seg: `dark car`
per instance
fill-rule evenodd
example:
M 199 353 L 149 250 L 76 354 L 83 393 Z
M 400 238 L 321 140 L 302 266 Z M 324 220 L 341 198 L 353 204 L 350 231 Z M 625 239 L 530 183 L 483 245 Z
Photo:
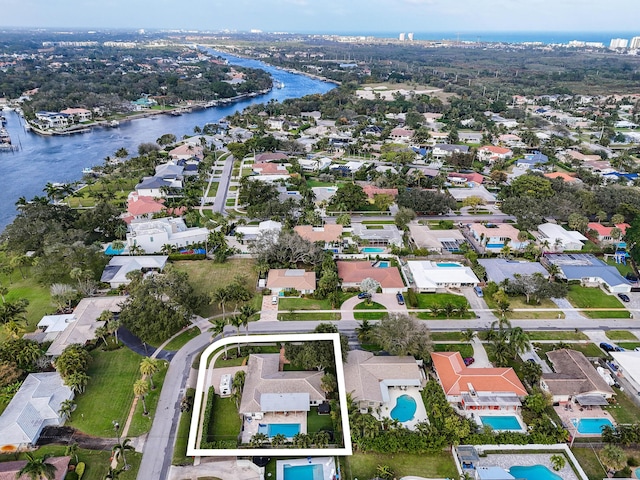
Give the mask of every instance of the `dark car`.
M 623 302 L 630 302 L 630 297 L 627 295 L 623 293 L 619 293 L 618 296 Z
M 628 280 L 632 282 L 636 282 L 639 280 L 637 276 L 631 273 L 627 273 L 625 277 Z
M 626 350 L 622 347 L 616 346 L 614 347 L 614 351 L 619 352 L 623 352 Z
M 398 292 L 396 295 L 396 298 L 399 305 L 404 305 L 405 303 L 404 297 L 403 297 L 402 293 Z
M 371 298 L 371 294 L 367 292 L 362 292 L 357 295 L 358 300 L 359 299 L 366 299 Z
M 599 344 L 600 348 L 607 352 L 610 352 L 615 351 L 615 347 L 612 346 L 612 345 L 605 342 L 603 342 Z
M 466 357 L 463 359 L 465 366 L 468 366 L 474 363 L 475 361 L 476 360 L 472 357 Z

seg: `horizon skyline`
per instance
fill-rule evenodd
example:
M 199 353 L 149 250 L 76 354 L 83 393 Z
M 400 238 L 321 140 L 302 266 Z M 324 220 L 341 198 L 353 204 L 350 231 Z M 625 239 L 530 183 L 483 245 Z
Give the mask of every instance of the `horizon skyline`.
M 350 32 L 354 33 L 447 32 L 633 32 L 639 30 L 633 16 L 617 14 L 636 7 L 636 0 L 619 0 L 615 11 L 596 0 L 533 0 L 521 5 L 504 0 L 367 0 L 352 0 L 346 3 L 339 0 L 264 0 L 259 3 L 248 0 L 238 0 L 232 4 L 219 0 L 188 0 L 179 4 L 170 0 L 138 0 L 132 3 L 121 0 L 59 0 L 55 2 L 40 0 L 6 0 L 0 28 L 53 29 L 131 29 L 205 31 L 242 31 L 259 30 L 264 32 L 315 33 L 340 34 Z M 438 32 L 432 29 L 432 25 L 438 25 Z

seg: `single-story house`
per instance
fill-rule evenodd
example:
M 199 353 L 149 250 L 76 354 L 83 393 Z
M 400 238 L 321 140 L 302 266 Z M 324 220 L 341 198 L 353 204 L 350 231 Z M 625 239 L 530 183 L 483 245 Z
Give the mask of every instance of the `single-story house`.
M 482 184 L 484 180 L 484 176 L 481 174 L 476 172 L 472 173 L 466 173 L 452 172 L 447 175 L 447 180 L 455 185 L 467 184 L 474 185 L 478 185 Z
M 547 352 L 547 356 L 552 364 L 554 373 L 543 373 L 540 382 L 543 389 L 552 395 L 554 403 L 564 403 L 575 401 L 582 406 L 589 406 L 608 405 L 608 399 L 612 398 L 614 392 L 607 381 L 599 374 L 582 352 L 568 349 L 561 349 Z
M 266 152 L 255 155 L 255 163 L 263 163 L 277 161 L 288 160 L 289 157 L 286 154 L 278 152 Z
M 466 199 L 473 196 L 482 198 L 488 205 L 495 204 L 496 200 L 496 195 L 488 191 L 484 186 L 476 184 L 476 185 L 472 187 L 448 188 L 448 193 L 457 201 L 462 202 Z
M 377 225 L 373 229 L 371 225 L 359 223 L 352 223 L 352 238 L 357 237 L 363 241 L 370 245 L 389 245 L 402 246 L 402 235 L 396 225 L 389 224 Z M 383 228 L 377 228 L 381 226 Z
M 343 226 L 338 224 L 326 224 L 320 227 L 316 227 L 311 225 L 299 225 L 294 227 L 294 231 L 299 234 L 302 238 L 314 243 L 319 242 L 324 243 L 326 249 L 332 243 L 340 242 L 343 231 Z
M 633 387 L 633 391 L 640 392 L 640 352 L 634 351 L 626 351 L 622 352 L 610 352 L 610 353 L 619 369 L 624 376 L 626 380 L 630 382 Z
M 483 134 L 480 132 L 472 132 L 458 131 L 458 137 L 459 141 L 467 143 L 474 143 L 476 144 L 482 142 Z
M 271 163 L 265 162 L 267 163 L 256 163 L 252 164 L 251 168 L 256 174 L 261 176 L 274 175 L 283 176 L 281 175 L 290 176 L 285 164 Z
M 127 217 L 131 220 L 135 219 L 150 218 L 156 213 L 162 212 L 165 208 L 162 202 L 155 199 L 155 198 L 148 196 L 141 196 L 135 192 L 132 192 L 129 196 L 127 202 Z
M 370 200 L 374 200 L 376 195 L 388 195 L 393 197 L 393 198 L 397 197 L 398 193 L 398 188 L 382 188 L 369 184 L 362 188 L 364 192 Z
M 558 277 L 567 280 L 579 280 L 585 286 L 604 286 L 610 293 L 629 293 L 631 290 L 631 283 L 625 278 L 621 276 L 617 268 L 609 265 L 594 256 L 590 254 L 561 254 L 545 253 L 541 259 L 542 265 L 556 265 L 559 269 Z
M 282 223 L 270 220 L 260 222 L 258 225 L 245 225 L 236 227 L 235 232 L 243 235 L 243 240 L 252 241 L 256 239 L 261 234 L 265 232 L 270 231 L 280 232 L 282 229 Z
M 470 268 L 456 262 L 449 262 L 415 261 L 408 261 L 407 264 L 417 291 L 424 293 L 442 292 L 449 288 L 459 288 L 465 286 L 477 286 L 480 282 L 476 276 Z
M 172 159 L 177 160 L 185 160 L 193 158 L 200 160 L 204 160 L 204 151 L 202 145 L 196 145 L 185 143 L 176 147 L 169 151 L 169 155 Z
M 18 473 L 27 465 L 27 460 L 16 460 L 18 461 L 2 462 L 0 464 L 0 480 L 30 480 L 29 476 L 25 474 L 18 477 Z M 49 457 L 43 462 L 45 463 L 53 465 L 55 469 L 55 473 L 51 480 L 62 480 L 66 477 L 71 459 L 71 456 L 63 456 L 59 457 Z
M 587 226 L 588 230 L 594 230 L 597 234 L 597 241 L 600 243 L 620 243 L 622 239 L 626 232 L 626 229 L 630 227 L 630 225 L 626 223 L 617 224 L 613 227 L 603 225 L 597 222 L 590 222 Z M 616 239 L 611 236 L 611 232 L 613 228 L 617 228 L 620 232 L 620 236 Z
M 465 154 L 469 153 L 469 147 L 465 145 L 443 144 L 435 144 L 432 149 L 431 154 L 433 158 L 438 158 L 440 159 L 452 156 L 454 153 L 458 153 Z
M 58 413 L 63 402 L 74 398 L 73 390 L 66 386 L 58 372 L 30 373 L 0 417 L 0 451 L 7 452 L 22 450 L 35 445 L 44 427 L 49 426 L 58 426 L 64 424 L 64 419 Z
M 478 148 L 477 152 L 477 156 L 480 161 L 494 162 L 498 160 L 506 160 L 512 158 L 513 154 L 512 150 L 508 148 L 497 146 L 489 145 Z
M 488 281 L 492 281 L 498 284 L 506 280 L 513 280 L 515 274 L 526 275 L 531 275 L 539 273 L 546 277 L 550 276 L 546 269 L 538 262 L 534 262 L 515 260 L 510 260 L 502 258 L 491 258 L 489 259 L 479 259 L 478 262 L 485 268 Z
M 538 226 L 538 230 L 540 233 L 539 241 L 542 243 L 546 242 L 549 245 L 544 248 L 556 252 L 561 252 L 566 250 L 575 251 L 583 250 L 584 242 L 588 241 L 588 238 L 576 231 L 570 231 L 566 230 L 560 225 L 553 223 L 546 223 Z
M 525 388 L 512 368 L 470 368 L 466 366 L 459 352 L 433 352 L 431 355 L 434 369 L 437 377 L 449 402 L 464 410 L 517 410 L 521 405 L 521 400 L 528 394 Z
M 551 180 L 559 178 L 563 180 L 564 182 L 569 183 L 581 183 L 581 180 L 576 177 L 575 174 L 570 174 L 563 172 L 553 172 L 549 173 L 545 173 L 543 176 Z
M 539 152 L 535 152 L 533 153 L 525 154 L 524 158 L 516 160 L 516 166 L 529 169 L 530 168 L 535 168 L 547 164 L 549 160 L 547 156 Z
M 283 292 L 296 290 L 302 294 L 313 294 L 316 288 L 316 275 L 314 271 L 308 272 L 302 269 L 271 269 L 268 273 L 266 287 L 271 290 L 273 294 L 277 294 Z
M 130 251 L 135 246 L 142 248 L 145 253 L 160 253 L 165 245 L 169 245 L 174 248 L 179 248 L 188 247 L 199 244 L 204 244 L 207 240 L 210 232 L 207 228 L 201 227 L 188 228 L 182 218 L 165 217 L 149 220 L 137 220 L 130 223 L 126 239 Z
M 144 272 L 152 270 L 162 271 L 168 259 L 167 255 L 146 255 L 142 256 L 113 256 L 103 271 L 101 278 L 101 282 L 110 283 L 111 288 L 117 288 L 122 285 L 126 285 L 131 282 L 127 277 L 127 273 L 134 271 L 140 271 Z
M 157 198 L 167 196 L 166 189 L 183 189 L 182 176 L 177 177 L 173 176 L 167 177 L 166 178 L 155 176 L 150 176 L 148 177 L 143 177 L 142 181 L 135 186 L 135 190 L 140 197 L 144 196 Z
M 104 325 L 105 321 L 98 321 L 98 319 L 105 310 L 116 312 L 120 312 L 120 305 L 125 299 L 125 297 L 119 296 L 109 296 L 105 297 L 95 297 L 85 298 L 80 301 L 72 313 L 73 319 L 68 319 L 64 325 L 58 324 L 57 329 L 60 329 L 45 354 L 50 357 L 58 357 L 68 345 L 79 344 L 83 345 L 96 338 L 96 330 Z
M 372 266 L 371 261 L 337 261 L 338 275 L 342 282 L 342 288 L 354 287 L 359 288 L 362 281 L 367 278 L 371 278 L 379 282 L 383 293 L 394 293 L 407 290 L 399 271 L 398 268 L 390 266 L 386 268 L 378 266 Z
M 77 320 L 74 314 L 62 314 L 58 315 L 46 315 L 38 322 L 36 331 L 25 335 L 28 338 L 42 343 L 47 342 L 51 342 L 62 332 L 70 326 L 70 324 Z
M 247 371 L 239 409 L 239 413 L 251 418 L 262 419 L 267 414 L 279 412 L 289 413 L 294 412 L 308 412 L 311 406 L 316 406 L 322 403 L 326 398 L 321 386 L 322 371 L 280 371 L 280 354 L 250 354 L 247 364 Z
M 503 247 L 508 244 L 512 249 L 517 250 L 525 248 L 529 241 L 527 240 L 521 242 L 518 238 L 519 230 L 514 227 L 510 224 L 504 223 L 497 224 L 491 223 L 484 224 L 478 223 L 473 223 L 468 226 L 470 234 L 487 250 L 494 252 L 500 252 Z
M 425 375 L 415 358 L 411 356 L 377 356 L 370 352 L 359 350 L 350 350 L 348 354 L 347 361 L 344 365 L 345 383 L 353 401 L 361 409 L 375 409 L 387 405 L 390 399 L 389 390 L 396 388 L 416 387 L 421 390 L 426 383 Z
M 460 246 L 465 242 L 465 238 L 460 231 L 456 229 L 444 230 L 431 230 L 427 225 L 421 225 L 411 222 L 409 226 L 411 237 L 418 248 L 422 248 L 439 253 L 455 253 L 460 251 Z

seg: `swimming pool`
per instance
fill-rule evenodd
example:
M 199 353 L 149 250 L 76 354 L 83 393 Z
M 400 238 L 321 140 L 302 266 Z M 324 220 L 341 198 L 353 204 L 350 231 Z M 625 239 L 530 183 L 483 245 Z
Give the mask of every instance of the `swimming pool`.
M 450 262 L 444 262 L 442 263 L 436 263 L 437 267 L 442 268 L 457 268 L 462 267 L 462 265 L 458 263 Z
M 363 253 L 383 253 L 385 250 L 385 248 L 381 247 L 365 247 L 360 251 Z
M 574 419 L 571 420 L 573 424 L 577 429 L 578 433 L 583 434 L 599 435 L 602 433 L 602 429 L 606 426 L 613 426 L 612 422 L 606 418 L 582 418 L 578 420 Z
M 389 268 L 390 266 L 390 262 L 386 261 L 379 261 L 376 265 L 377 268 Z
M 323 468 L 321 464 L 311 464 L 307 465 L 283 465 L 283 474 L 284 480 L 322 480 L 324 476 L 323 473 Z
M 519 431 L 523 429 L 519 422 L 517 417 L 513 415 L 502 415 L 500 416 L 479 416 L 480 419 L 483 426 L 489 426 L 497 431 L 507 430 L 505 431 Z
M 120 249 L 113 249 L 112 245 L 110 243 L 104 252 L 107 255 L 119 255 L 123 253 L 125 249 L 124 248 Z
M 271 438 L 278 434 L 282 434 L 287 438 L 291 438 L 300 432 L 300 424 L 294 423 L 289 424 L 259 424 L 258 432 L 266 434 L 270 438 Z
M 390 413 L 390 417 L 400 422 L 404 422 L 409 421 L 413 419 L 416 411 L 417 406 L 416 402 L 414 398 L 406 394 L 402 395 L 396 399 L 396 404 Z
M 519 479 L 530 480 L 562 480 L 562 477 L 554 473 L 546 467 L 542 465 L 536 465 L 532 466 L 514 466 L 509 469 L 509 473 L 513 476 Z

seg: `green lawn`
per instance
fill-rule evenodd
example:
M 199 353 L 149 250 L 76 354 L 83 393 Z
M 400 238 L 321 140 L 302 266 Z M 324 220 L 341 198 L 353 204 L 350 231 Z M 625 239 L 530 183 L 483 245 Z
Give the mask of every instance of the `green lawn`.
M 82 480 L 103 480 L 108 472 L 109 462 L 111 455 L 111 451 L 101 451 L 82 449 L 78 449 L 78 460 L 85 463 L 86 467 Z M 128 462 L 132 467 L 128 470 L 123 472 L 118 478 L 120 480 L 135 480 L 137 475 L 141 459 L 141 454 L 133 452 L 127 452 L 126 457 Z M 55 456 L 63 456 L 65 452 L 65 447 L 57 445 L 46 445 L 38 448 L 33 454 L 37 458 L 49 454 Z M 12 461 L 16 460 L 15 455 L 0 455 L 0 461 Z M 26 459 L 25 453 L 19 455 L 18 459 Z M 114 436 L 114 444 L 116 443 Z
M 395 220 L 364 220 L 360 223 L 367 225 L 380 225 L 391 224 L 395 224 Z M 366 227 L 369 228 L 371 227 Z
M 190 465 L 194 461 L 186 456 L 186 452 L 192 414 L 192 410 L 188 410 L 190 411 L 181 413 L 178 428 L 176 434 L 176 439 L 173 454 L 172 465 Z M 187 391 L 187 395 L 194 395 L 196 390 L 190 387 Z
M 307 433 L 313 433 L 318 432 L 322 430 L 331 431 L 333 430 L 333 424 L 331 419 L 331 415 L 318 415 L 317 411 L 317 407 L 312 407 L 310 411 L 307 414 Z
M 468 357 L 473 357 L 474 352 L 472 345 L 468 344 L 434 344 L 434 351 L 439 352 L 455 352 L 455 351 L 459 352 L 463 358 Z
M 593 449 L 589 447 L 581 448 L 575 447 L 571 450 L 585 472 L 589 480 L 601 480 L 607 477 L 606 469 L 602 467 Z
M 290 297 L 279 297 L 278 308 L 280 312 L 292 310 L 331 310 L 333 309 L 329 300 L 327 299 L 304 298 Z M 340 292 L 340 304 L 358 294 L 354 292 Z
M 445 293 L 422 294 L 424 293 L 416 294 L 418 300 L 418 304 L 417 308 L 422 309 L 429 309 L 435 306 L 441 307 L 449 303 L 453 304 L 456 308 L 463 306 L 470 307 L 468 302 L 464 296 Z
M 158 401 L 162 388 L 162 384 L 167 371 L 168 365 L 166 362 L 160 361 L 161 368 L 153 377 L 154 384 L 156 388 L 148 393 L 145 400 L 149 414 L 148 416 L 143 415 L 143 406 L 141 401 L 139 400 L 134 413 L 128 434 L 128 436 L 134 437 L 146 433 L 150 430 L 156 411 Z
M 582 352 L 585 356 L 590 357 L 596 357 L 605 358 L 606 354 L 596 345 L 592 343 L 588 343 L 582 344 L 573 343 L 569 345 L 571 349 Z M 541 344 L 537 343 L 535 345 L 539 353 L 545 353 L 554 349 L 554 344 Z
M 127 348 L 123 347 L 115 351 L 105 352 L 98 349 L 91 352 L 93 359 L 88 372 L 90 379 L 85 392 L 76 397 L 77 409 L 73 412 L 72 419 L 66 424 L 88 434 L 103 437 L 113 435 L 113 428 L 112 421 L 115 420 L 124 425 L 134 396 L 133 391 L 133 384 L 140 377 L 139 366 L 142 357 Z
M 640 342 L 618 342 L 618 346 L 622 346 L 621 347 L 626 349 L 627 350 L 633 350 L 637 347 L 640 347 Z
M 186 272 L 189 276 L 189 281 L 197 293 L 209 295 L 215 290 L 231 283 L 236 275 L 247 277 L 247 284 L 253 286 L 257 284 L 258 276 L 254 268 L 254 261 L 251 259 L 230 259 L 223 263 L 215 263 L 209 260 L 187 261 L 177 261 L 172 263 L 178 270 Z M 222 313 L 221 308 L 215 304 L 207 304 L 197 313 L 204 317 L 208 317 Z M 259 310 L 261 306 L 262 296 L 257 293 L 251 303 Z
M 212 424 L 209 430 L 208 441 L 225 440 L 236 440 L 241 430 L 241 420 L 233 398 L 222 398 L 215 394 L 212 414 L 210 420 Z
M 564 341 L 571 340 L 588 340 L 589 338 L 583 333 L 579 331 L 528 331 L 526 332 L 531 341 L 549 340 L 560 340 Z
M 361 310 L 354 312 L 354 318 L 357 320 L 379 320 L 383 318 L 386 314 L 386 312 L 377 312 L 365 311 L 368 310 L 386 310 L 386 307 L 376 302 L 371 302 L 369 305 L 365 300 L 355 306 L 353 310 Z
M 435 454 L 412 454 L 398 453 L 391 455 L 376 453 L 355 453 L 351 456 L 343 458 L 345 469 L 345 478 L 352 479 L 369 479 L 376 477 L 376 469 L 378 465 L 388 465 L 394 471 L 394 478 L 400 478 L 404 476 L 419 476 L 425 478 L 458 478 L 451 452 L 443 452 Z
M 621 310 L 605 311 L 584 311 L 581 313 L 589 318 L 629 318 L 630 314 L 616 296 L 609 295 L 598 288 L 593 288 L 583 287 L 579 285 L 570 285 L 567 299 L 577 308 L 612 308 Z
M 632 391 L 628 392 L 622 392 L 620 389 L 613 387 L 616 394 L 615 399 L 616 404 L 612 404 L 603 408 L 610 413 L 617 423 L 624 424 L 637 424 L 640 420 L 640 408 L 626 395 L 629 394 L 633 395 L 637 392 Z
M 183 332 L 168 343 L 164 348 L 166 350 L 171 350 L 173 351 L 178 350 L 191 340 L 201 334 L 200 328 L 194 326 Z
M 621 275 L 625 276 L 628 274 L 634 274 L 633 268 L 632 268 L 630 263 L 625 264 L 627 265 L 617 263 L 612 259 L 610 259 L 605 262 L 609 265 L 616 267 Z
M 533 319 L 558 318 L 559 314 L 561 319 L 566 316 L 560 311 L 539 311 L 538 308 L 557 309 L 557 305 L 548 299 L 543 299 L 539 304 L 531 303 L 530 304 L 526 303 L 526 298 L 523 296 L 509 296 L 510 307 L 510 311 L 505 314 L 508 319 Z M 491 297 L 485 296 L 484 298 L 489 308 L 493 309 L 497 309 L 497 303 Z M 512 311 L 515 309 L 526 309 L 526 311 Z
M 605 332 L 607 338 L 615 341 L 618 340 L 629 341 L 634 342 L 639 340 L 634 334 L 629 331 L 621 330 L 609 330 Z
M 459 330 L 454 332 L 431 332 L 431 337 L 433 341 L 462 341 L 462 334 Z
M 278 315 L 278 320 L 283 321 L 299 321 L 297 320 L 306 321 L 336 321 L 341 319 L 341 313 L 292 313 L 294 314 L 286 313 L 282 313 Z

